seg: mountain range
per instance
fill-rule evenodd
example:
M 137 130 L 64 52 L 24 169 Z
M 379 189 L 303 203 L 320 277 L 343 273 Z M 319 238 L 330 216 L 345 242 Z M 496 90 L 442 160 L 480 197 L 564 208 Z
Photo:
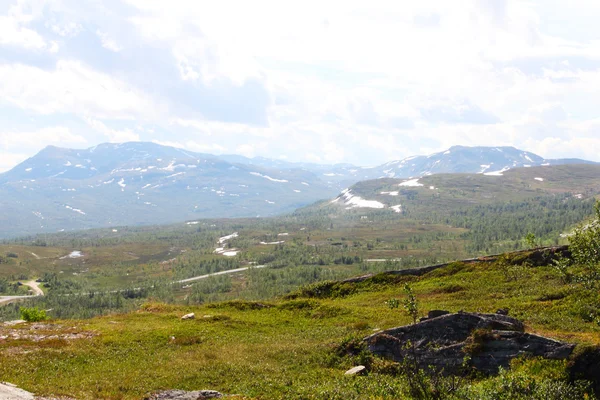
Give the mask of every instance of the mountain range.
M 373 167 L 361 167 L 348 164 L 329 165 L 291 162 L 258 157 L 252 158 L 236 155 L 215 155 L 198 153 L 152 143 L 133 142 L 121 144 L 103 144 L 87 149 L 67 149 L 50 146 L 0 176 L 0 238 L 36 233 L 114 226 L 170 223 L 184 220 L 193 225 L 195 219 L 271 216 L 289 212 L 317 201 L 335 197 L 343 189 L 361 181 L 382 178 L 413 178 L 445 173 L 480 173 L 486 175 L 497 175 L 514 168 L 568 164 L 594 164 L 589 161 L 574 159 L 547 160 L 534 154 L 511 147 L 475 147 L 455 146 L 445 151 L 425 156 L 414 156 Z

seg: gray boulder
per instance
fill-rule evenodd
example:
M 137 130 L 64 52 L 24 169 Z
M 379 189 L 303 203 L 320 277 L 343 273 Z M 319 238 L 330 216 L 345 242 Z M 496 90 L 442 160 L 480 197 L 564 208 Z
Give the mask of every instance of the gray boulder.
M 432 367 L 447 374 L 458 374 L 462 372 L 465 357 L 470 356 L 471 366 L 484 373 L 496 373 L 500 367 L 508 367 L 511 360 L 522 355 L 540 356 L 551 359 L 567 359 L 574 349 L 574 345 L 536 335 L 525 333 L 523 323 L 515 318 L 500 314 L 456 313 L 426 319 L 419 323 L 378 332 L 365 338 L 369 350 L 378 355 L 400 362 L 412 356 L 420 367 L 426 369 Z

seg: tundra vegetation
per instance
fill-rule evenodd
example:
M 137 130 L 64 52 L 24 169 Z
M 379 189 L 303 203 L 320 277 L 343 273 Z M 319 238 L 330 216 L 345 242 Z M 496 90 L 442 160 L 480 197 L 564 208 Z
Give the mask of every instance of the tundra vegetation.
M 493 312 L 501 308 L 525 322 L 530 332 L 579 344 L 575 356 L 588 354 L 590 347 L 600 345 L 600 297 L 597 292 L 599 259 L 596 253 L 600 235 L 593 202 L 558 196 L 504 205 L 482 205 L 478 211 L 460 210 L 446 214 L 402 220 L 375 211 L 363 219 L 359 211 L 326 216 L 320 211 L 267 220 L 202 221 L 193 225 L 95 230 L 5 241 L 0 247 L 1 253 L 15 253 L 0 269 L 7 287 L 19 280 L 41 278 L 46 296 L 0 307 L 0 319 L 18 319 L 23 308 L 46 310 L 51 322 L 34 328 L 29 324 L 0 328 L 0 374 L 1 378 L 41 395 L 66 395 L 78 398 L 136 399 L 158 389 L 213 389 L 250 398 L 303 398 L 532 399 L 595 398 L 592 383 L 577 380 L 568 373 L 569 362 L 522 358 L 496 376 L 483 376 L 467 372 L 461 377 L 440 377 L 415 367 L 410 359 L 398 364 L 372 355 L 365 348 L 361 339 L 376 331 L 411 323 L 430 310 Z M 509 253 L 476 262 L 454 262 L 420 276 L 392 275 L 384 272 L 481 255 L 482 249 L 503 251 L 526 247 L 525 236 L 531 231 L 540 245 L 570 243 L 570 251 L 558 258 L 540 251 Z M 266 265 L 235 274 L 215 276 L 195 282 L 172 284 L 175 280 L 247 266 Z M 344 377 L 345 370 L 360 364 L 367 367 L 365 375 Z M 242 250 L 230 258 L 214 253 L 216 246 Z M 347 277 L 370 273 L 374 275 L 359 281 L 343 281 Z M 545 231 L 545 219 L 556 218 L 555 227 Z M 219 239 L 236 231 L 239 235 L 219 245 Z M 183 321 L 180 316 L 193 312 L 197 318 Z M 511 231 L 519 222 L 527 227 Z M 409 312 L 398 312 L 401 304 Z M 75 249 L 82 254 L 69 257 Z M 585 222 L 574 230 L 577 221 Z

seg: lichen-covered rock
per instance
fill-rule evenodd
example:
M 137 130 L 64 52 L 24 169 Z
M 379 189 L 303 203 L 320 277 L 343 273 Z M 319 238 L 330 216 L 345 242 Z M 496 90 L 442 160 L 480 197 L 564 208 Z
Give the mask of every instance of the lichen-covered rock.
M 406 357 L 413 357 L 422 369 L 432 368 L 450 374 L 460 373 L 466 356 L 470 357 L 472 366 L 481 372 L 494 373 L 501 367 L 508 367 L 511 359 L 523 355 L 530 355 L 553 359 L 567 359 L 572 352 L 574 345 L 535 335 L 526 333 L 522 322 L 506 315 L 496 314 L 458 313 L 429 318 L 416 324 L 394 328 L 379 332 L 365 338 L 368 348 L 374 353 L 401 363 Z

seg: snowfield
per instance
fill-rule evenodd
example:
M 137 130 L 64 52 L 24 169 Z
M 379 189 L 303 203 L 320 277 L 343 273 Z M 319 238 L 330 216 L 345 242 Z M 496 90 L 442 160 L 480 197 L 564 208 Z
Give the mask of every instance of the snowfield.
M 511 169 L 509 167 L 505 167 L 501 169 L 501 170 L 484 173 L 484 175 L 489 176 L 503 176 L 503 173 Z
M 360 197 L 353 194 L 349 189 L 345 189 L 340 196 L 332 201 L 332 203 L 338 202 L 339 200 L 343 201 L 345 205 L 347 205 L 346 209 L 357 208 L 370 208 L 381 209 L 386 207 L 383 203 L 373 200 L 366 200 Z
M 408 180 L 401 183 L 397 186 L 415 187 L 419 187 L 424 186 L 424 185 L 418 182 L 419 178 L 415 178 L 415 179 Z
M 231 234 L 223 237 L 219 238 L 218 243 L 221 244 L 233 238 L 239 237 L 238 232 L 235 232 Z

